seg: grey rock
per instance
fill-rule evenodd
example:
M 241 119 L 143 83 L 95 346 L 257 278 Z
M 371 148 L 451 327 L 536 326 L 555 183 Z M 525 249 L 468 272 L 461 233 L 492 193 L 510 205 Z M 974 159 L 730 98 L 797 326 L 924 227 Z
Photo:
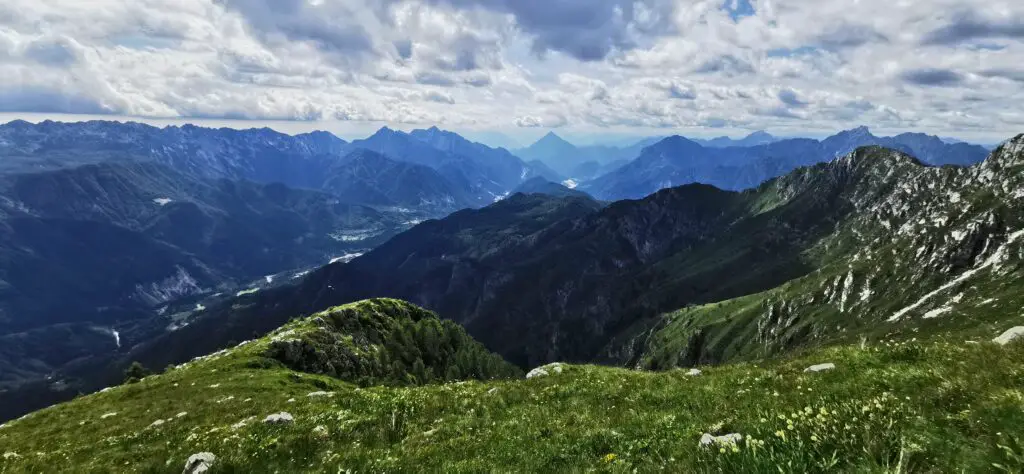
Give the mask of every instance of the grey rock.
M 1006 345 L 1013 341 L 1024 337 L 1024 326 L 1017 326 L 1006 331 L 992 341 L 1000 345 Z
M 832 370 L 836 368 L 835 363 L 825 363 L 821 364 L 813 365 L 805 369 L 804 372 L 819 372 Z
M 285 412 L 278 413 L 269 415 L 264 419 L 264 423 L 269 424 L 290 424 L 294 422 L 293 416 L 289 413 Z
M 719 436 L 715 436 L 705 432 L 701 438 L 698 445 L 704 447 L 713 445 L 724 446 L 731 446 L 736 444 L 744 438 L 740 433 L 732 433 Z
M 183 474 L 200 474 L 208 472 L 208 471 L 215 461 L 217 457 L 213 454 L 208 452 L 203 452 L 191 455 L 186 462 Z

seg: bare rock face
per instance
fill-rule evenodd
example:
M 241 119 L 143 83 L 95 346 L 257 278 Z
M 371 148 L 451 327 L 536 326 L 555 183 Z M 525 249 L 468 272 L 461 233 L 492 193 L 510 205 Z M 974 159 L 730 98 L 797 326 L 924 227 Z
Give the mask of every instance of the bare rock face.
M 202 474 L 208 472 L 215 461 L 217 457 L 213 454 L 208 452 L 202 452 L 190 456 L 186 462 L 183 474 Z

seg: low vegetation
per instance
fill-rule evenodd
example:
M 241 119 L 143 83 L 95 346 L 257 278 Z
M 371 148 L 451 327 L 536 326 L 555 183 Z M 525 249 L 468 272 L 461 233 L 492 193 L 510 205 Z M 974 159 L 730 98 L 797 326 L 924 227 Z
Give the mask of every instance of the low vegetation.
M 279 358 L 284 341 L 314 341 L 311 354 L 324 350 L 319 332 L 328 327 L 345 354 L 407 362 L 428 330 L 448 327 L 426 311 L 389 299 L 351 304 L 292 323 L 272 335 L 141 380 L 38 412 L 0 427 L 0 472 L 180 472 L 192 454 L 213 453 L 212 472 L 485 472 L 489 471 L 552 472 L 591 470 L 610 472 L 879 472 L 1020 472 L 1024 467 L 1019 434 L 1024 423 L 1024 344 L 969 343 L 951 335 L 919 340 L 889 341 L 817 349 L 792 358 L 709 367 L 651 372 L 592 366 L 565 365 L 541 377 L 506 379 L 510 372 L 499 369 L 479 377 L 467 366 L 455 364 L 462 373 L 487 380 L 444 381 L 436 374 L 461 352 L 441 342 L 439 356 L 423 353 L 408 367 L 434 376 L 399 381 L 371 370 L 352 381 L 367 384 L 369 375 L 386 384 L 366 387 L 330 376 L 293 370 L 327 366 Z M 699 445 L 703 436 L 743 435 L 738 441 Z M 264 422 L 269 415 L 287 412 L 292 421 Z M 833 370 L 806 372 L 809 365 L 833 363 Z M 313 371 L 338 375 L 336 358 L 326 358 L 335 369 Z M 388 347 L 388 339 L 407 338 L 409 342 Z M 440 338 L 459 333 L 441 330 Z

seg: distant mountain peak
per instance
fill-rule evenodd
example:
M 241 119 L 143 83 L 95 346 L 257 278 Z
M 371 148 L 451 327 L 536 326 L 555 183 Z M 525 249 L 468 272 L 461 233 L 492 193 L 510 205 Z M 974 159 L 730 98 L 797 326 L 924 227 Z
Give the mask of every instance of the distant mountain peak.
M 745 138 L 746 140 L 757 139 L 773 139 L 774 136 L 763 130 L 759 130 L 749 134 Z
M 868 126 L 862 125 L 851 129 L 840 132 L 840 135 L 844 135 L 865 136 L 872 135 L 872 134 Z
M 553 146 L 551 145 L 560 146 L 566 146 L 564 145 L 575 146 L 557 134 L 553 131 L 550 131 L 535 143 L 534 142 L 534 146 L 538 145 Z

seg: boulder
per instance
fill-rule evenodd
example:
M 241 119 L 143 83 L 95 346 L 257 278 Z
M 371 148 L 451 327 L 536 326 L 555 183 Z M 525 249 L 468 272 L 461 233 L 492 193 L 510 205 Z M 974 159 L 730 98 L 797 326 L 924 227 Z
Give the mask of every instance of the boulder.
M 216 459 L 214 454 L 207 452 L 204 452 L 191 455 L 186 462 L 183 474 L 200 474 L 208 472 Z
M 552 373 L 559 374 L 563 372 L 563 364 L 557 362 L 538 367 L 527 373 L 526 378 L 528 379 L 536 377 L 548 376 Z
M 805 369 L 804 372 L 819 372 L 832 370 L 836 368 L 835 363 L 825 363 L 821 364 L 813 365 Z
M 278 413 L 269 415 L 264 419 L 264 423 L 269 424 L 290 424 L 294 422 L 294 419 L 292 415 L 286 412 L 282 412 Z
M 1000 345 L 1006 345 L 1015 340 L 1024 338 L 1024 326 L 1017 326 L 1006 331 L 992 341 Z
M 740 433 L 732 433 L 719 436 L 715 436 L 708 433 L 704 433 L 699 442 L 699 446 L 705 447 L 713 445 L 724 446 L 731 446 L 736 444 L 744 438 Z
M 698 376 L 702 374 L 701 370 L 695 368 L 691 368 L 687 373 L 688 376 Z

